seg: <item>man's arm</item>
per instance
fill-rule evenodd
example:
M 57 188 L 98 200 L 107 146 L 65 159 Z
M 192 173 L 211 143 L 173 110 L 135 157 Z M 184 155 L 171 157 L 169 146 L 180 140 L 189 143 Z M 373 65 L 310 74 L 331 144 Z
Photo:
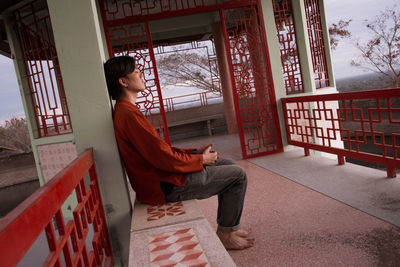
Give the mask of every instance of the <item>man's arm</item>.
M 156 168 L 164 171 L 184 173 L 200 171 L 203 169 L 203 155 L 197 155 L 184 153 L 176 149 L 172 149 L 170 145 L 165 142 L 146 118 L 137 114 L 131 114 L 125 117 L 120 123 L 124 124 L 120 127 L 123 137 L 141 154 L 143 158 Z

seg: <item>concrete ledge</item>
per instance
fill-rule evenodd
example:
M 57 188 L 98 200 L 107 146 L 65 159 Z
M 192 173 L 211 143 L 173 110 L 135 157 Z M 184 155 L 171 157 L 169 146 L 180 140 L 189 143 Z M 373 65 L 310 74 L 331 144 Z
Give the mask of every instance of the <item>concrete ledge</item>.
M 166 203 L 162 205 L 153 206 L 136 202 L 134 208 L 132 218 L 131 228 L 131 232 L 143 230 L 150 228 L 158 227 L 173 224 L 199 219 L 203 219 L 204 216 L 199 207 L 196 200 L 187 200 L 189 201 Z
M 218 266 L 225 267 L 236 266 L 232 259 L 219 240 L 216 234 L 206 219 L 197 219 L 197 220 L 179 223 L 171 225 L 153 228 L 145 230 L 132 232 L 131 235 L 129 259 L 129 266 L 211 266 L 215 267 Z

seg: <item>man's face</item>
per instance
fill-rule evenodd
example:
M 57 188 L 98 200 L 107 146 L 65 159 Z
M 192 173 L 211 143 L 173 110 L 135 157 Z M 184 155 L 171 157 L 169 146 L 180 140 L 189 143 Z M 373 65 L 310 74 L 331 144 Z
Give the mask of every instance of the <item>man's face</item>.
M 132 91 L 141 92 L 145 90 L 145 85 L 143 79 L 143 75 L 136 67 L 135 70 L 131 73 L 127 74 L 123 79 L 127 86 L 126 89 L 130 91 Z

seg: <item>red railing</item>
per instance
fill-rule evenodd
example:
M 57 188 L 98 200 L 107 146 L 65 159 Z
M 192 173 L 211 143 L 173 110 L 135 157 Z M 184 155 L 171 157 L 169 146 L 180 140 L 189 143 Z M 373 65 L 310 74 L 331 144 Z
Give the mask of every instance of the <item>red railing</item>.
M 209 100 L 217 99 L 221 99 L 221 103 L 222 101 L 222 97 L 212 92 L 204 92 L 200 93 L 197 93 L 166 98 L 163 99 L 164 103 L 164 108 L 166 112 L 168 112 L 173 111 L 177 109 L 181 109 L 187 107 L 200 106 L 204 106 L 209 105 Z
M 334 94 L 287 98 L 282 98 L 282 103 L 285 119 L 288 144 L 303 147 L 307 156 L 310 149 L 321 151 L 338 155 L 339 164 L 344 164 L 344 157 L 360 160 L 386 166 L 388 177 L 396 177 L 396 168 L 400 168 L 400 88 L 394 89 L 379 90 Z
M 42 266 L 62 266 L 64 261 L 67 266 L 113 266 L 113 259 L 104 212 L 99 190 L 92 149 L 90 149 L 77 158 L 46 184 L 38 190 L 5 217 L 0 220 L 0 266 L 16 266 L 24 256 L 39 236 L 44 232 L 46 236 L 48 245 L 48 254 Z M 73 219 L 65 221 L 61 207 L 74 190 L 78 204 L 73 212 Z M 93 249 L 88 252 L 87 242 L 92 230 L 94 234 L 91 240 Z M 90 177 L 90 188 L 87 188 L 84 177 L 88 172 Z

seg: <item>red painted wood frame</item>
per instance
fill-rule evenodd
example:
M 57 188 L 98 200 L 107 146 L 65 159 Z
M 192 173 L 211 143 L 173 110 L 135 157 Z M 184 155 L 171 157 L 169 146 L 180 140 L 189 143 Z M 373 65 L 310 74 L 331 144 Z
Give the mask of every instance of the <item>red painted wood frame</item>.
M 39 137 L 58 135 L 72 132 L 72 127 L 69 113 L 57 54 L 48 10 L 46 1 L 36 0 L 30 2 L 14 11 L 14 16 L 16 21 L 16 25 L 28 83 L 32 100 Z
M 176 1 L 140 1 L 128 0 L 117 2 L 109 0 L 100 0 L 104 27 L 110 56 L 115 54 L 111 39 L 115 34 L 112 29 L 129 25 L 145 25 L 141 27 L 146 29 L 146 36 L 140 34 L 128 35 L 137 38 L 142 38 L 142 43 L 148 42 L 147 47 L 151 50 L 151 38 L 148 24 L 149 20 L 167 18 L 173 16 L 188 15 L 200 12 L 219 11 L 224 29 L 226 47 L 229 60 L 232 81 L 234 88 L 234 97 L 243 157 L 248 158 L 282 151 L 282 145 L 271 72 L 261 9 L 259 1 L 198 1 L 192 0 Z M 152 66 L 159 99 L 156 103 L 162 103 L 155 62 L 153 61 Z M 230 22 L 230 14 L 247 12 L 242 21 L 234 18 Z M 246 67 L 241 68 L 235 61 L 240 56 L 246 57 Z M 125 50 L 134 50 L 130 44 L 128 36 L 127 41 L 120 40 L 125 43 Z M 164 110 L 160 104 L 163 119 L 164 129 L 167 129 Z M 238 46 L 230 46 L 234 41 L 232 37 L 236 38 Z M 241 79 L 247 79 L 245 83 L 238 82 Z M 153 55 L 150 60 L 155 60 Z M 226 23 L 232 23 L 228 27 Z M 236 30 L 229 27 L 237 27 Z
M 235 106 L 243 158 L 249 158 L 283 151 L 279 123 L 276 107 L 276 103 L 271 72 L 271 69 L 262 15 L 261 7 L 257 4 L 252 5 L 245 5 L 240 7 L 220 9 L 220 16 L 223 24 L 226 52 L 227 52 L 234 94 Z
M 324 40 L 324 33 L 322 24 L 320 8 L 319 3 L 320 0 L 304 0 L 305 9 L 307 24 L 309 40 L 312 62 L 313 64 L 314 78 L 316 89 L 324 88 L 330 86 L 327 63 L 326 60 L 326 51 L 325 53 L 326 46 Z
M 301 69 L 297 46 L 297 40 L 293 15 L 291 0 L 273 0 L 273 6 L 278 39 L 280 46 L 281 61 L 286 91 L 287 95 L 299 93 L 303 93 L 304 89 Z
M 331 153 L 337 155 L 339 164 L 344 164 L 344 157 L 347 157 L 386 166 L 388 177 L 396 177 L 396 168 L 400 168 L 400 88 L 357 92 L 287 98 L 283 98 L 282 103 L 285 119 L 288 144 L 303 147 L 307 156 L 310 149 Z M 364 146 L 375 148 L 377 153 L 361 151 Z M 346 147 L 343 147 L 335 141 L 342 141 Z
M 62 266 L 61 252 L 67 266 L 113 266 L 113 257 L 96 173 L 92 149 L 85 152 L 67 166 L 46 184 L 35 192 L 5 217 L 0 220 L 0 261 L 2 266 L 16 266 L 41 233 L 45 231 L 49 248 L 49 253 L 43 266 Z M 69 220 L 65 223 L 61 207 L 74 190 L 78 203 L 73 212 L 74 220 Z M 91 241 L 94 250 L 88 252 L 87 243 L 89 227 L 93 227 L 94 235 Z M 84 176 L 89 172 L 91 188 L 87 189 Z M 58 230 L 58 239 L 55 235 Z

